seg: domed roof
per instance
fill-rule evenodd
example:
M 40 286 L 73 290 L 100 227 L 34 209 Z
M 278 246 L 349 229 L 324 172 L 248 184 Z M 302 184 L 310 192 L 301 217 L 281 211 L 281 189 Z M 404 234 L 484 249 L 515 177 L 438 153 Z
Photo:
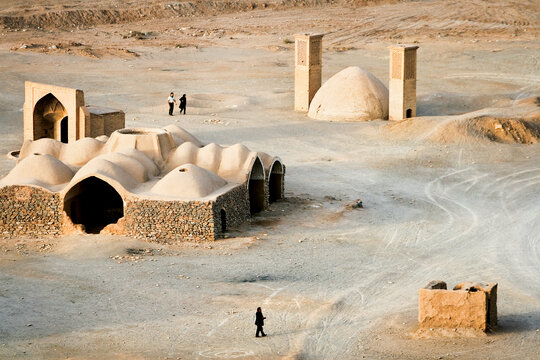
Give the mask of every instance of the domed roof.
M 188 198 L 202 198 L 225 186 L 227 182 L 216 174 L 192 164 L 185 164 L 174 169 L 153 186 L 151 192 L 161 195 Z
M 1 185 L 27 184 L 31 184 L 41 186 L 50 186 L 68 183 L 72 178 L 74 174 L 72 170 L 69 167 L 59 160 L 52 156 L 47 154 L 43 155 L 37 153 L 29 155 L 25 158 L 15 167 L 11 171 L 5 178 L 1 180 Z
M 308 116 L 315 119 L 325 120 L 348 121 L 366 121 L 380 119 L 386 119 L 388 116 L 388 90 L 385 85 L 369 72 L 358 67 L 348 67 L 330 78 L 316 93 L 310 105 L 309 109 Z

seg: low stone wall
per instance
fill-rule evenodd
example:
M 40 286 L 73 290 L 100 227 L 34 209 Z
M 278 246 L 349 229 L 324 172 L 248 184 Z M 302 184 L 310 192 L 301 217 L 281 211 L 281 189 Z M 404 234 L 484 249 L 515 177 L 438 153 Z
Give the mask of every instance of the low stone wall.
M 58 195 L 47 190 L 35 186 L 13 185 L 11 186 L 0 187 L 0 237 L 9 238 L 18 236 L 36 238 L 47 236 L 56 236 L 62 234 L 62 204 Z
M 459 329 L 464 328 L 485 331 L 496 327 L 497 323 L 496 305 L 497 293 L 497 284 L 491 284 L 466 287 L 458 285 L 452 290 L 446 290 L 446 283 L 443 287 L 434 287 L 424 288 L 419 290 L 418 318 L 420 327 L 429 328 L 452 328 Z
M 245 186 L 239 185 L 214 200 L 206 202 L 194 201 L 185 202 L 181 201 L 147 200 L 132 198 L 124 199 L 124 217 L 116 224 L 112 224 L 107 227 L 107 232 L 127 235 L 154 241 L 172 243 L 183 241 L 212 241 L 222 235 L 221 210 L 225 211 L 226 225 L 227 229 L 237 227 L 250 217 L 248 192 Z M 80 225 L 74 225 L 63 210 L 63 203 L 58 193 L 53 193 L 39 187 L 14 185 L 0 188 L 0 237 L 8 238 L 21 236 L 35 238 L 82 232 Z
M 226 214 L 226 228 L 228 229 L 236 227 L 240 225 L 250 218 L 250 207 L 248 191 L 245 185 L 240 185 L 225 194 L 219 196 L 213 204 L 214 226 L 214 233 L 216 237 L 223 235 L 222 231 L 221 210 L 223 209 Z
M 247 189 L 240 185 L 220 196 L 214 201 L 203 202 L 197 201 L 191 201 L 187 202 L 179 201 L 149 200 L 125 200 L 124 215 L 121 224 L 125 233 L 136 238 L 141 238 L 169 243 L 185 241 L 213 241 L 221 235 L 221 209 L 225 210 L 227 227 L 234 227 L 239 225 L 249 218 L 249 201 L 247 197 Z
M 125 233 L 136 238 L 141 238 L 170 243 L 181 241 L 206 241 L 215 239 L 212 206 L 211 202 L 188 201 L 190 202 L 155 200 L 134 200 L 125 200 L 123 225 Z

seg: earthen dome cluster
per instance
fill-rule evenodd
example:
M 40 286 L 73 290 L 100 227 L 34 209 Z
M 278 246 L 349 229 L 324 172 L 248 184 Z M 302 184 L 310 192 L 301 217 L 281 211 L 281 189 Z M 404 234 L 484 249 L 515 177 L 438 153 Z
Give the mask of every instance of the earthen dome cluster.
M 6 177 L 0 180 L 0 233 L 23 234 L 27 236 L 58 235 L 72 231 L 100 232 L 104 230 L 144 238 L 185 240 L 212 240 L 246 220 L 252 214 L 263 210 L 269 203 L 283 197 L 284 177 L 285 168 L 278 157 L 252 151 L 243 145 L 222 146 L 214 143 L 205 145 L 185 129 L 173 125 L 160 129 L 123 129 L 113 132 L 110 137 L 86 138 L 67 143 L 48 138 L 25 141 L 21 149 L 18 163 Z

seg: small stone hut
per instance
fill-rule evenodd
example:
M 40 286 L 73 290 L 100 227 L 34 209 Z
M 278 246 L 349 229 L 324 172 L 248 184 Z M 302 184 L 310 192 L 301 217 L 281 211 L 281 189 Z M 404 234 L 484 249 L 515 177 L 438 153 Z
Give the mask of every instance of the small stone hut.
M 432 281 L 425 287 L 419 290 L 418 318 L 420 328 L 431 328 L 468 329 L 485 331 L 496 328 L 497 324 L 497 283 L 492 283 L 482 284 L 470 282 L 461 283 L 455 286 L 453 290 L 447 290 L 447 286 L 445 282 L 441 281 Z
M 99 233 L 104 232 L 130 235 L 134 237 L 170 242 L 187 240 L 194 241 L 216 240 L 231 227 L 238 226 L 253 214 L 264 210 L 270 202 L 283 198 L 285 167 L 278 157 L 252 151 L 240 144 L 225 147 L 213 143 L 205 145 L 179 126 L 171 125 L 161 129 L 123 129 L 113 132 L 111 137 L 85 138 L 67 144 L 54 139 L 46 138 L 25 141 L 21 149 L 18 163 L 6 177 L 0 180 L 0 235 L 38 237 L 46 235 L 59 235 L 75 232 Z

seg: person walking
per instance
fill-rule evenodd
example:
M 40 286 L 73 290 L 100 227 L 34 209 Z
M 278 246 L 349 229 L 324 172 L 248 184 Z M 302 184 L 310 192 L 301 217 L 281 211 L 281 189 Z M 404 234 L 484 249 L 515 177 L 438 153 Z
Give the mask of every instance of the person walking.
M 181 98 L 180 97 L 180 102 L 179 106 L 180 110 L 180 115 L 183 112 L 185 116 L 186 112 L 186 102 L 187 104 L 186 98 L 186 94 L 183 94 Z
M 264 319 L 267 319 L 263 316 L 262 312 L 261 307 L 259 307 L 257 308 L 255 324 L 257 327 L 256 333 L 256 337 L 260 337 L 259 334 L 260 332 L 262 335 L 262 337 L 265 337 L 266 335 L 263 330 L 264 323 Z
M 173 92 L 171 92 L 168 98 L 169 111 L 169 115 L 172 116 L 173 114 L 174 105 L 176 104 L 176 100 Z

